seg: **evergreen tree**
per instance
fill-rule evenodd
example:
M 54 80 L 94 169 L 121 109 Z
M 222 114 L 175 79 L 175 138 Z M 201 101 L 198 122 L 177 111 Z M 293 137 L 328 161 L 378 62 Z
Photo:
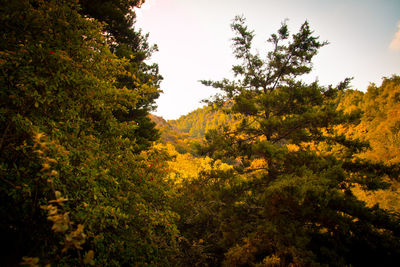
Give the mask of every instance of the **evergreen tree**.
M 78 1 L 82 7 L 80 13 L 98 20 L 105 23 L 104 30 L 107 37 L 107 43 L 117 57 L 129 61 L 125 65 L 126 73 L 121 73 L 118 77 L 118 87 L 131 89 L 137 91 L 138 96 L 138 100 L 133 106 L 128 102 L 120 102 L 120 109 L 114 111 L 114 115 L 121 121 L 135 121 L 139 126 L 134 134 L 140 144 L 140 149 L 145 149 L 149 147 L 151 143 L 159 138 L 159 134 L 155 127 L 155 125 L 147 115 L 156 108 L 155 101 L 159 96 L 160 92 L 160 84 L 162 77 L 159 73 L 157 63 L 149 64 L 145 63 L 157 49 L 156 45 L 150 46 L 148 42 L 148 34 L 143 34 L 141 30 L 137 30 L 134 25 L 136 17 L 134 9 L 139 7 L 145 2 L 141 0 L 97 0 L 93 1 L 83 0 Z
M 315 82 L 308 84 L 301 80 L 302 75 L 309 73 L 312 68 L 311 61 L 321 47 L 327 44 L 314 36 L 307 22 L 302 25 L 299 32 L 290 36 L 286 23 L 268 40 L 272 47 L 265 59 L 252 52 L 253 32 L 248 30 L 243 17 L 236 17 L 232 25 L 236 35 L 234 39 L 234 56 L 242 62 L 232 68 L 236 78 L 232 81 L 227 79 L 217 82 L 203 80 L 204 85 L 212 86 L 223 91 L 210 102 L 241 116 L 242 120 L 236 128 L 227 127 L 207 133 L 204 152 L 216 159 L 233 162 L 236 171 L 211 171 L 188 185 L 188 191 L 181 196 L 188 209 L 183 214 L 181 229 L 192 242 L 200 242 L 208 262 L 230 266 L 246 266 L 259 264 L 269 266 L 287 266 L 292 264 L 302 266 L 325 264 L 337 266 L 391 265 L 400 261 L 399 231 L 400 227 L 398 217 L 375 207 L 369 208 L 354 196 L 351 189 L 356 184 L 366 188 L 374 189 L 386 186 L 381 179 L 385 173 L 397 178 L 399 169 L 356 159 L 352 156 L 368 146 L 357 140 L 349 140 L 342 134 L 338 134 L 335 127 L 340 124 L 351 123 L 359 118 L 359 114 L 338 112 L 337 95 L 348 87 L 349 78 L 337 86 L 324 87 Z M 331 153 L 332 147 L 339 148 L 340 153 Z M 320 143 L 329 149 L 318 150 Z

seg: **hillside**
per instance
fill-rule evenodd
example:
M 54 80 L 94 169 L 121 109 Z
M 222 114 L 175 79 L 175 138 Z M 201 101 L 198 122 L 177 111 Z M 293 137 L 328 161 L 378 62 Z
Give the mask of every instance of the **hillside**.
M 189 135 L 179 129 L 171 123 L 168 120 L 168 122 L 163 118 L 159 116 L 157 116 L 153 114 L 149 114 L 150 119 L 155 123 L 156 123 L 156 127 L 163 133 L 160 138 L 160 141 L 164 143 L 169 142 L 173 142 L 177 140 L 175 139 L 184 139 L 189 138 Z
M 359 153 L 356 157 L 377 163 L 384 162 L 388 167 L 399 163 L 399 154 L 400 146 L 399 137 L 399 105 L 397 97 L 400 91 L 400 80 L 397 75 L 389 79 L 385 79 L 380 87 L 371 85 L 366 92 L 351 90 L 345 91 L 337 96 L 338 108 L 348 113 L 362 114 L 357 125 L 351 127 L 344 125 L 338 127 L 339 133 L 345 134 L 348 138 L 361 140 L 370 144 L 370 149 Z M 214 110 L 207 105 L 182 116 L 176 120 L 165 120 L 160 116 L 151 115 L 151 119 L 156 123 L 161 133 L 160 142 L 165 145 L 169 144 L 173 146 L 177 152 L 182 154 L 190 153 L 196 157 L 198 144 L 203 143 L 205 135 L 210 129 L 217 129 L 221 126 L 227 126 L 237 124 L 237 120 L 232 119 L 232 116 L 226 114 L 221 111 Z M 400 183 L 396 181 L 390 181 L 391 186 L 386 190 L 379 190 L 371 192 L 366 191 L 359 187 L 352 189 L 358 198 L 364 201 L 370 206 L 378 204 L 384 209 L 396 211 L 400 211 Z M 199 159 L 189 158 L 180 158 L 181 164 L 191 165 L 187 162 L 183 164 L 184 160 L 192 162 L 191 169 L 199 169 Z M 175 169 L 179 170 L 178 163 L 174 163 Z M 183 172 L 181 176 L 188 177 Z
M 210 105 L 196 110 L 176 120 L 168 121 L 151 114 L 161 91 L 158 65 L 146 63 L 157 47 L 152 47 L 140 30 L 136 31 L 134 9 L 144 3 L 140 0 L 96 1 L 96 6 L 85 0 L 69 1 L 15 0 L 0 8 L 1 27 L 0 58 L 0 142 L 0 233 L 3 239 L 0 266 L 234 266 L 398 266 L 400 262 L 400 157 L 400 75 L 383 79 L 382 86 L 371 85 L 366 93 L 350 90 L 348 78 L 335 87 L 302 81 L 302 76 L 312 70 L 312 59 L 326 43 L 320 41 L 306 21 L 295 34 L 290 34 L 285 22 L 268 40 L 276 48 L 263 54 L 252 54 L 253 31 L 248 28 L 244 17 L 236 16 L 232 23 L 234 55 L 242 64 L 233 67 L 234 80 L 202 81 L 204 85 L 219 89 L 219 93 L 209 100 Z
M 190 136 L 195 138 L 204 137 L 205 133 L 209 130 L 218 128 L 220 126 L 227 125 L 231 124 L 233 120 L 231 116 L 219 110 L 214 110 L 208 106 L 204 106 L 193 111 L 186 115 L 181 116 L 178 120 L 171 120 L 167 122 L 171 125 L 174 126 L 181 131 L 190 135 Z
M 230 115 L 218 110 L 214 110 L 208 106 L 204 106 L 182 116 L 176 120 L 169 120 L 167 121 L 162 117 L 151 114 L 149 116 L 161 133 L 160 142 L 164 144 L 172 144 L 178 152 L 196 154 L 196 144 L 201 142 L 207 132 L 212 129 L 216 129 L 221 126 L 231 125 L 234 121 Z
M 192 137 L 192 136 L 176 127 L 173 123 L 153 114 L 148 115 L 155 124 L 156 122 L 156 127 L 160 132 L 160 142 L 165 145 L 169 144 L 173 145 L 176 151 L 182 154 L 188 153 L 192 154 L 196 154 L 196 143 L 199 143 L 201 140 L 201 138 Z

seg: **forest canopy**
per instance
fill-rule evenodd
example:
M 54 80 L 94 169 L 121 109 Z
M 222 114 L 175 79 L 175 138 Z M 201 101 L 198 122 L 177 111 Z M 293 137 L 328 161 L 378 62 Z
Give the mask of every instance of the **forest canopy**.
M 349 78 L 335 86 L 304 82 L 302 78 L 312 70 L 312 60 L 327 43 L 318 39 L 306 21 L 294 35 L 285 23 L 268 39 L 273 49 L 262 55 L 252 52 L 254 32 L 249 29 L 244 17 L 236 17 L 231 26 L 233 31 L 233 53 L 239 63 L 231 68 L 236 78 L 202 82 L 221 92 L 208 101 L 209 106 L 195 111 L 175 121 L 168 121 L 150 114 L 154 110 L 162 79 L 157 64 L 149 64 L 148 59 L 158 48 L 149 44 L 147 35 L 136 29 L 134 8 L 143 3 L 136 0 L 57 1 L 17 0 L 1 1 L 0 10 L 0 95 L 0 231 L 3 244 L 1 266 L 278 266 L 334 266 L 397 265 L 400 261 L 399 179 L 400 77 L 395 75 L 383 79 L 382 85 L 371 85 L 365 93 L 349 89 Z

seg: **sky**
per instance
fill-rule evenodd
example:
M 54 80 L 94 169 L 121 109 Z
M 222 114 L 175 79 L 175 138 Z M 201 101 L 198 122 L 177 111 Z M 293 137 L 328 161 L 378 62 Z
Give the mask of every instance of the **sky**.
M 137 12 L 136 27 L 141 28 L 144 33 L 149 33 L 149 42 L 158 46 L 159 50 L 149 61 L 158 63 L 163 80 L 160 87 L 163 92 L 157 101 L 158 109 L 153 113 L 168 119 L 176 119 L 202 106 L 201 100 L 209 98 L 216 93 L 215 89 L 202 85 L 198 80 L 220 80 L 233 77 L 231 68 L 236 62 L 232 54 L 232 33 L 230 25 L 235 15 L 243 15 L 247 20 L 247 25 L 255 32 L 254 47 L 263 57 L 268 51 L 267 40 L 271 34 L 276 32 L 283 21 L 287 18 L 290 32 L 295 34 L 306 19 L 315 35 L 320 36 L 321 41 L 328 41 L 329 45 L 322 47 L 313 62 L 314 70 L 304 80 L 311 81 L 318 79 L 321 85 L 336 85 L 347 77 L 353 77 L 351 87 L 365 92 L 371 82 L 380 85 L 383 77 L 389 77 L 394 74 L 400 74 L 400 0 L 228 0 L 147 0 Z

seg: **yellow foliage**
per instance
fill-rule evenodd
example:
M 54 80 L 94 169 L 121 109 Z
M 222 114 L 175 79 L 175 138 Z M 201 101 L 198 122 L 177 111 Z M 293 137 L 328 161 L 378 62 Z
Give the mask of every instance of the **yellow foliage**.
M 84 261 L 83 259 L 84 264 L 88 264 L 93 266 L 95 263 L 93 259 L 94 257 L 94 252 L 93 250 L 89 250 L 85 255 Z
M 39 258 L 35 257 L 36 258 L 30 257 L 23 257 L 21 262 L 20 265 L 32 267 L 39 267 Z
M 257 251 L 257 248 L 252 244 L 250 240 L 246 239 L 245 244 L 241 245 L 242 246 L 237 245 L 233 247 L 225 254 L 226 258 L 225 263 L 224 261 L 224 266 L 242 266 L 247 265 L 253 262 L 254 262 L 254 256 Z
M 52 177 L 47 180 L 54 194 L 55 199 L 50 200 L 48 201 L 49 205 L 40 207 L 45 210 L 46 210 L 48 214 L 47 219 L 53 222 L 52 229 L 54 233 L 60 233 L 64 234 L 64 246 L 61 251 L 63 253 L 72 248 L 80 250 L 83 243 L 85 243 L 86 236 L 84 233 L 84 226 L 80 223 L 74 231 L 72 227 L 73 223 L 70 219 L 68 212 L 64 211 L 63 203 L 69 200 L 61 195 L 63 194 L 54 188 L 53 178 L 58 177 L 58 173 L 56 170 L 52 170 L 52 165 L 57 163 L 57 160 L 46 156 L 53 145 L 59 153 L 65 154 L 65 150 L 53 142 L 48 142 L 44 134 L 40 133 L 34 134 L 34 148 L 39 146 L 41 150 L 37 149 L 36 151 L 39 159 L 43 161 L 41 170 L 45 176 Z M 30 265 L 28 266 L 34 266 L 35 262 L 37 258 L 25 258 Z M 93 254 L 88 253 L 88 262 L 89 264 L 93 262 Z
M 252 169 L 256 169 L 265 168 L 267 167 L 267 163 L 265 159 L 263 158 L 259 158 L 254 160 L 251 162 L 251 164 L 250 168 Z
M 390 211 L 400 212 L 400 183 L 396 181 L 392 181 L 391 187 L 385 190 L 381 189 L 376 191 L 368 191 L 364 190 L 359 186 L 355 186 L 352 190 L 355 195 L 359 199 L 365 202 L 368 207 L 371 207 L 378 204 L 380 208 Z
M 78 224 L 77 229 L 69 234 L 67 234 L 64 243 L 64 247 L 62 250 L 62 252 L 64 252 L 68 250 L 69 248 L 82 249 L 81 245 L 86 242 L 85 241 L 86 236 L 83 231 L 84 227 L 82 224 Z M 93 255 L 92 258 L 90 259 L 93 259 Z
M 277 267 L 282 266 L 281 261 L 281 260 L 278 256 L 273 254 L 273 255 L 268 256 L 263 260 L 263 264 L 260 266 Z
M 299 146 L 298 146 L 294 144 L 288 144 L 286 145 L 290 153 L 291 152 L 295 152 L 299 150 L 300 149 Z
M 174 146 L 170 144 L 162 145 L 164 144 L 157 144 L 155 147 L 159 149 L 166 149 L 169 155 L 174 158 L 168 162 L 169 170 L 169 178 L 176 184 L 178 184 L 185 180 L 190 180 L 198 177 L 199 173 L 203 171 L 209 171 L 212 169 L 224 170 L 228 170 L 233 167 L 218 160 L 214 162 L 211 158 L 207 157 L 203 158 L 195 157 L 189 153 L 183 154 L 178 153 Z

